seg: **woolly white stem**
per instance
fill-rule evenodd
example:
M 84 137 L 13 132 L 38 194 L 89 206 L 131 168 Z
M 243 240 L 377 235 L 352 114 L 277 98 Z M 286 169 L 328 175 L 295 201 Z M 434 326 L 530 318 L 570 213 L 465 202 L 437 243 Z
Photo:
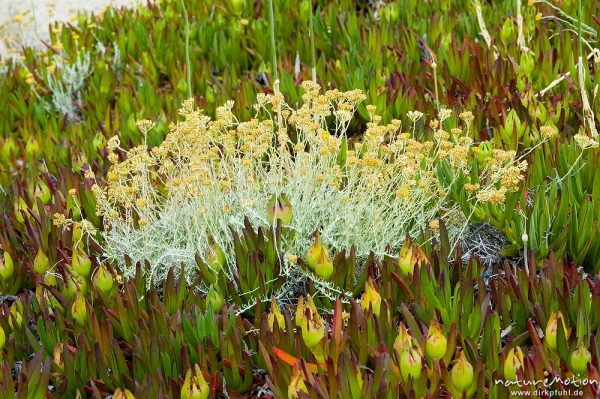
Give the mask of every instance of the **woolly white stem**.
M 517 0 L 517 18 L 518 36 L 517 43 L 522 51 L 526 53 L 530 51 L 533 55 L 533 51 L 529 49 L 526 45 L 525 39 L 523 31 L 523 19 L 521 11 L 521 0 Z

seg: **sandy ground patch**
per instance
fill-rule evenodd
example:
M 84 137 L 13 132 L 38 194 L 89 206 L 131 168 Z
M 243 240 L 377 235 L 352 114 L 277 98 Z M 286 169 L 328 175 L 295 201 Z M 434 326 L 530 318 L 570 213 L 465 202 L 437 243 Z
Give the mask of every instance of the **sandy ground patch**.
M 0 0 L 0 57 L 4 58 L 14 56 L 19 49 L 24 46 L 42 46 L 41 40 L 49 39 L 49 24 L 55 21 L 61 21 L 66 22 L 74 19 L 79 11 L 93 12 L 98 14 L 108 7 L 135 6 L 145 3 L 140 0 Z

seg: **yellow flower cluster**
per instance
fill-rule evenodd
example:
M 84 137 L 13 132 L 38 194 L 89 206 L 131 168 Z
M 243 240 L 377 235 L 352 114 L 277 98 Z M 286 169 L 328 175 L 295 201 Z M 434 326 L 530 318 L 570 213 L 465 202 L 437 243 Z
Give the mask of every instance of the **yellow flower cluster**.
M 599 144 L 596 140 L 592 139 L 586 135 L 582 134 L 575 134 L 574 139 L 577 143 L 579 145 L 584 149 L 591 148 L 597 148 Z
M 547 140 L 551 139 L 557 136 L 558 134 L 558 130 L 555 126 L 545 125 L 547 126 L 543 126 L 540 128 L 540 132 L 543 138 Z
M 505 196 L 507 192 L 507 188 L 503 186 L 499 188 L 490 188 L 481 191 L 477 193 L 477 200 L 484 203 L 489 203 L 493 205 L 497 205 L 502 204 L 505 200 Z

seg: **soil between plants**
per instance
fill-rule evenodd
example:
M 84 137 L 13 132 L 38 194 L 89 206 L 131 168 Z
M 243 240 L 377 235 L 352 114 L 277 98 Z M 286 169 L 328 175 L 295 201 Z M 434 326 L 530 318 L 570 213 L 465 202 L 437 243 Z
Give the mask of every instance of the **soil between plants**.
M 72 22 L 79 12 L 83 11 L 100 15 L 108 7 L 133 7 L 145 3 L 141 0 L 0 0 L 0 58 L 15 57 L 20 48 L 25 46 L 34 47 L 43 47 L 43 42 L 49 39 L 49 26 L 56 21 L 67 23 Z

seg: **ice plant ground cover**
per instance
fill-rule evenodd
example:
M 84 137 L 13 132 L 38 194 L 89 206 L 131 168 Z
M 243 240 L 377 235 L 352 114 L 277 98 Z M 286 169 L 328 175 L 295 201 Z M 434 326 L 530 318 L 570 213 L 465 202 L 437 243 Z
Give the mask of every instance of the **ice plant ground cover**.
M 598 397 L 600 334 L 600 161 L 598 145 L 598 2 L 593 0 L 488 2 L 455 0 L 370 2 L 310 0 L 243 1 L 166 0 L 133 10 L 108 9 L 101 17 L 82 14 L 66 25 L 52 24 L 44 49 L 23 49 L 0 69 L 0 226 L 0 398 L 429 398 L 510 397 L 515 396 Z

